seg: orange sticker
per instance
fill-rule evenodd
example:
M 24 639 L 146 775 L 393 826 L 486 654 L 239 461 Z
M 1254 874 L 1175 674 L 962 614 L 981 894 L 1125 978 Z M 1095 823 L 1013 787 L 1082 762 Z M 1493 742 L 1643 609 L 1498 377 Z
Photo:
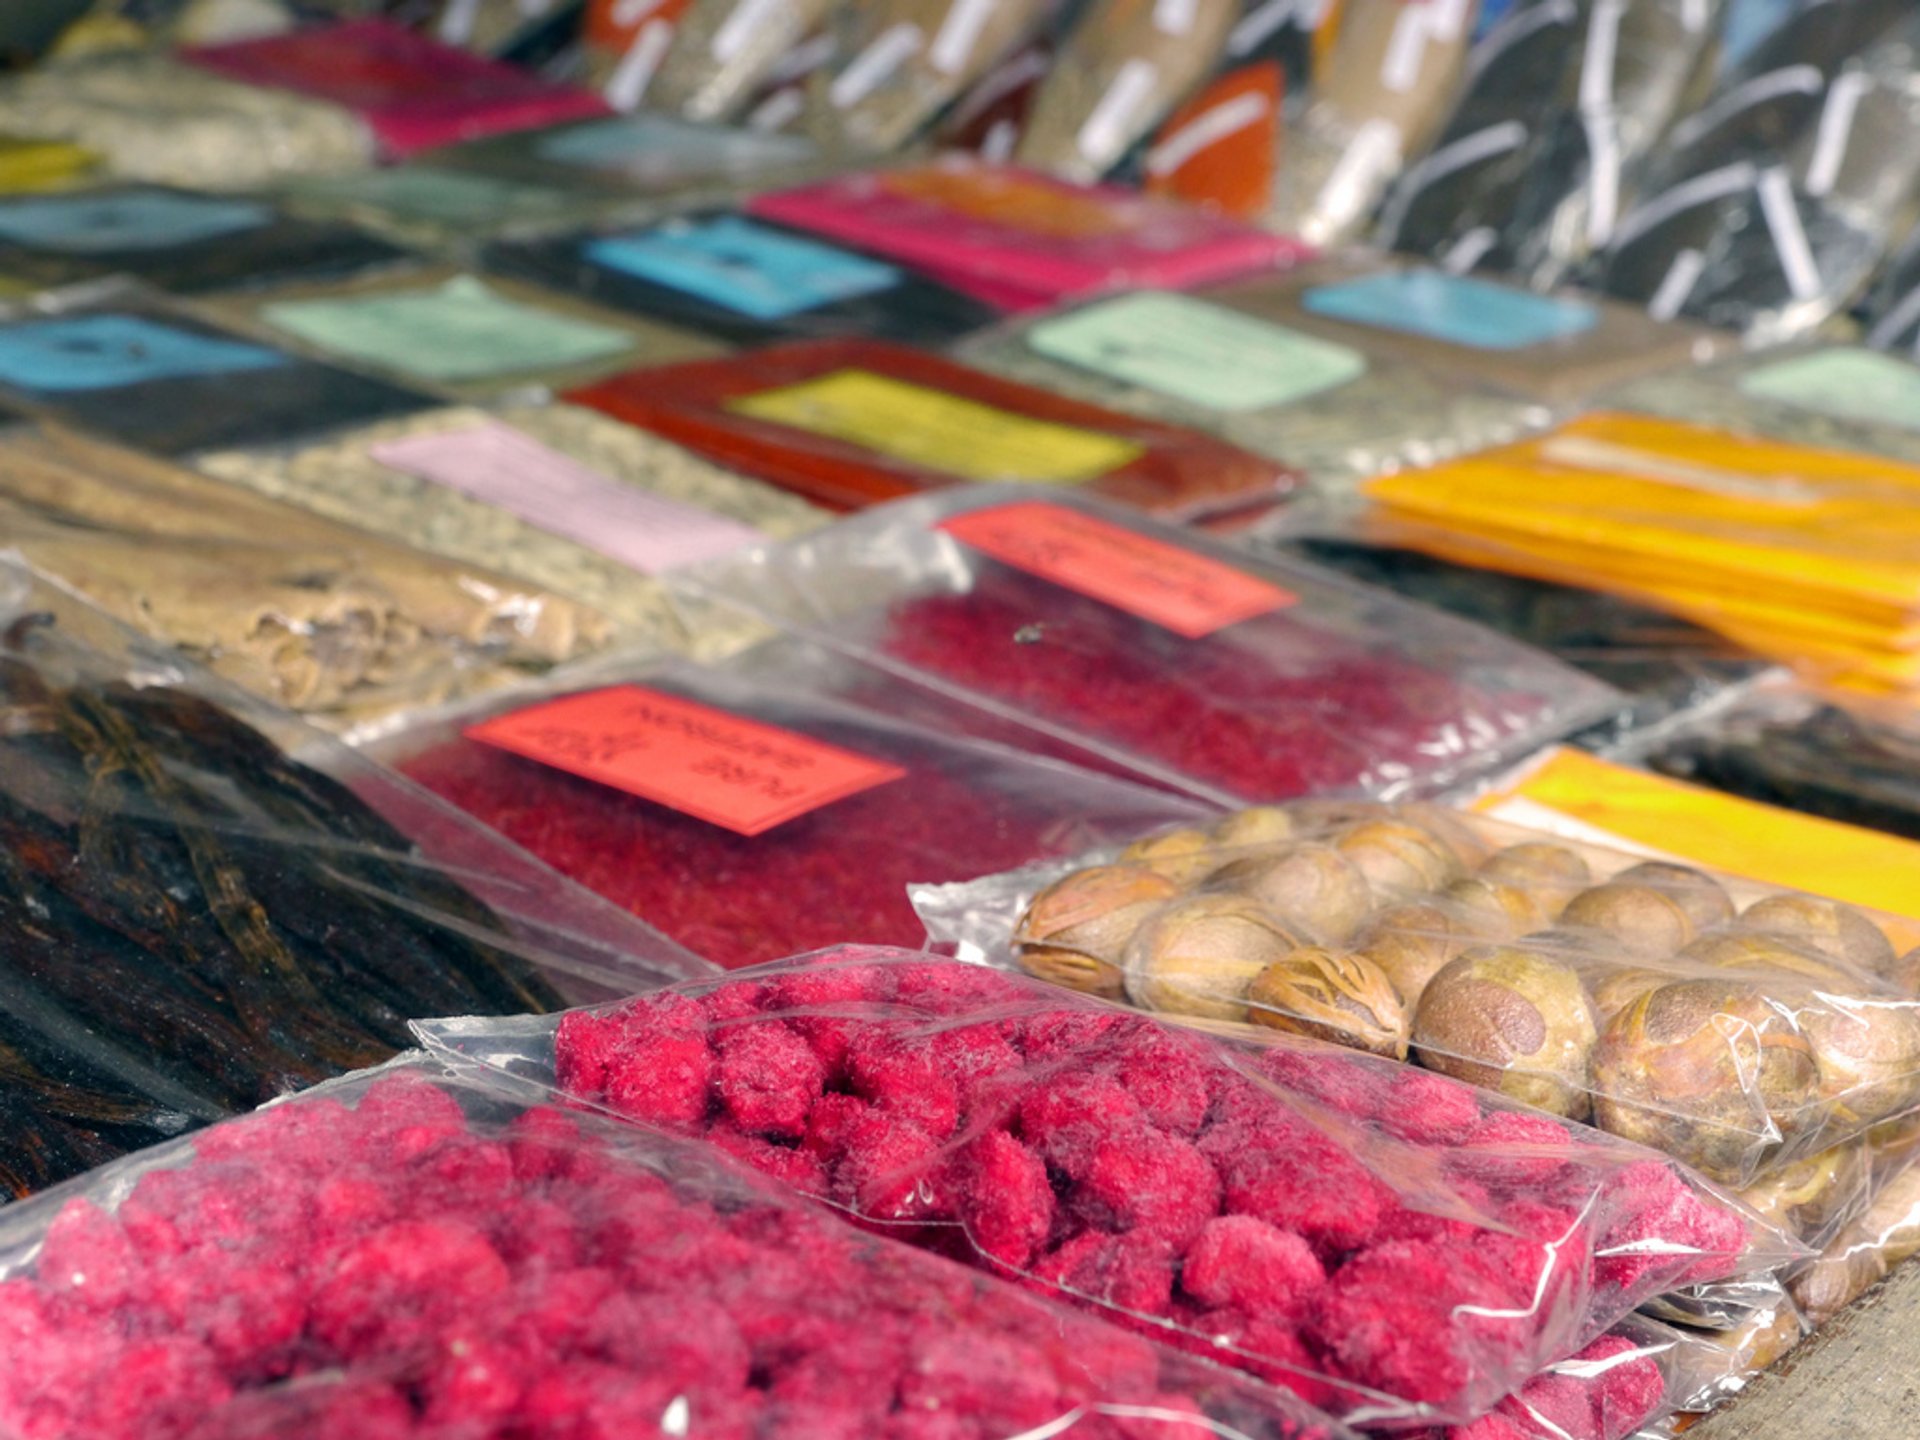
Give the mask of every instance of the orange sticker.
M 1068 185 L 1014 171 L 928 166 L 880 175 L 879 187 L 895 195 L 921 201 L 972 220 L 1055 238 L 1083 239 L 1123 234 L 1138 223 L 1126 209 L 1116 210 L 1108 197 L 1080 192 Z
M 1179 109 L 1163 124 L 1146 156 L 1145 192 L 1213 208 L 1242 219 L 1255 219 L 1271 208 L 1274 176 L 1279 166 L 1279 123 L 1285 76 L 1277 64 L 1263 61 L 1222 75 Z
M 742 718 L 711 707 L 635 685 L 621 685 L 529 707 L 466 728 L 467 738 L 623 791 L 751 837 L 839 799 L 906 776 L 907 771 L 786 730 Z
M 1295 604 L 1294 594 L 1222 562 L 1065 507 L 1036 501 L 1013 503 L 964 514 L 945 521 L 939 528 L 962 542 L 1002 562 L 1135 615 L 1189 639 L 1199 639 L 1236 623 Z

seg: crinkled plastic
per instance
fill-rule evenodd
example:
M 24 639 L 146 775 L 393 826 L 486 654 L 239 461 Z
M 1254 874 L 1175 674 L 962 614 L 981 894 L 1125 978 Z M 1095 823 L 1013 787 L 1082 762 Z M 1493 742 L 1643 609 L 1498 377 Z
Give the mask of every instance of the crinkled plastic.
M 325 219 L 342 219 L 371 232 L 422 250 L 457 254 L 476 243 L 504 233 L 574 228 L 591 223 L 619 203 L 553 186 L 493 177 L 423 159 L 350 174 L 295 178 L 287 182 L 275 198 L 290 212 Z
M 1627 1319 L 1575 1355 L 1544 1369 L 1472 1425 L 1430 1430 L 1422 1440 L 1626 1440 L 1673 1408 L 1673 1373 L 1685 1374 L 1696 1343 L 1677 1331 L 1637 1316 Z
M 1862 301 L 1857 312 L 1865 330 L 1865 343 L 1910 361 L 1920 356 L 1920 227 L 1914 233 L 1886 261 L 1869 294 Z
M 647 225 L 492 244 L 484 253 L 488 267 L 745 346 L 783 339 L 862 337 L 938 348 L 995 321 L 1000 312 L 994 306 L 883 260 L 736 211 L 682 214 Z
M 1907 1166 L 1888 1179 L 1867 1209 L 1828 1243 L 1817 1258 L 1791 1276 L 1788 1287 L 1794 1302 L 1809 1325 L 1816 1328 L 1826 1323 L 1894 1269 L 1920 1251 L 1920 1166 L 1914 1166 L 1910 1152 Z
M 613 638 L 610 621 L 592 608 L 493 571 L 424 554 L 400 541 L 312 515 L 184 470 L 70 433 L 16 430 L 0 452 L 0 541 L 36 571 L 158 641 L 176 646 L 245 690 L 337 729 L 482 690 L 597 652 Z
M 556 84 L 519 67 L 482 59 L 383 20 L 360 20 L 222 45 L 189 48 L 180 53 L 191 65 L 254 85 L 293 92 L 345 108 L 364 119 L 388 157 L 402 157 L 430 148 L 488 135 L 606 114 L 606 103 L 589 91 Z
M 9 721 L 0 756 L 0 1039 L 9 1061 L 0 1080 L 0 1201 L 33 1191 L 114 1157 L 392 1054 L 408 1042 L 407 1019 L 475 1004 L 494 1013 L 539 1010 L 702 973 L 705 964 L 388 772 L 224 686 L 59 593 L 8 569 L 0 684 Z
M 832 0 L 694 0 L 675 27 L 674 40 L 648 90 L 648 104 L 698 122 L 738 120 L 764 84 L 791 51 L 814 35 L 837 7 Z
M 662 928 L 687 947 L 728 968 L 763 962 L 849 938 L 917 946 L 925 933 L 906 896 L 907 883 L 930 873 L 978 874 L 1115 841 L 1146 826 L 1202 821 L 1212 810 L 1175 796 L 921 727 L 899 716 L 917 705 L 905 683 L 791 642 L 774 641 L 714 668 L 633 665 L 596 667 L 592 686 L 553 687 L 462 711 L 383 742 L 379 753 L 421 784 L 599 894 Z M 602 771 L 580 757 L 634 735 L 648 760 L 639 770 Z M 845 764 L 848 751 L 866 788 L 838 794 L 809 775 Z M 790 790 L 804 809 L 765 824 L 763 794 Z M 729 779 L 709 785 L 720 755 L 734 757 Z
M 835 508 L 857 508 L 895 497 L 982 481 L 1072 484 L 1172 520 L 1252 516 L 1289 496 L 1300 478 L 1278 463 L 1181 427 L 1153 423 L 1013 382 L 907 346 L 857 340 L 803 342 L 754 350 L 723 360 L 633 371 L 569 393 L 568 398 L 664 436 L 723 463 Z
M 935 940 L 963 944 L 966 953 L 1154 1011 L 1300 1033 L 1428 1067 L 1669 1152 L 1727 1185 L 1750 1186 L 1920 1108 L 1920 1002 L 1900 976 L 1920 928 L 1896 916 L 1429 806 L 1306 802 L 1241 812 L 1208 829 L 1179 828 L 1065 867 L 930 889 L 916 898 Z M 1818 1198 L 1848 1193 L 1846 1155 L 1812 1160 L 1795 1178 L 1819 1193 L 1787 1201 L 1778 1185 L 1768 1205 L 1819 1232 Z
M 1257 285 L 1186 295 L 1149 291 L 1108 298 L 991 330 L 957 347 L 958 358 L 1008 377 L 1092 403 L 1202 430 L 1303 471 L 1317 491 L 1335 498 L 1349 496 L 1356 482 L 1404 468 L 1429 465 L 1531 434 L 1553 423 L 1551 406 L 1295 330 L 1262 315 L 1262 289 Z
M 430 1043 L 537 1077 L 548 1071 L 565 1092 L 653 1127 L 697 1136 L 888 1231 L 1025 1280 L 1115 1321 L 1272 1381 L 1353 1422 L 1398 1427 L 1472 1420 L 1541 1367 L 1580 1350 L 1642 1299 L 1683 1280 L 1773 1264 L 1784 1242 L 1669 1160 L 1479 1095 L 1460 1083 L 1304 1041 L 1263 1047 L 1160 1023 L 1023 978 L 902 951 L 852 946 L 553 1020 L 436 1022 L 420 1030 Z
M 1105 290 L 1189 287 L 1283 266 L 1303 258 L 1302 249 L 1286 240 L 1198 210 L 1108 186 L 1077 185 L 1019 168 L 954 155 L 923 166 L 848 174 L 810 186 L 758 195 L 747 203 L 747 211 L 897 261 L 991 303 L 1015 310 L 1035 309 Z
M 1614 692 L 1515 642 L 1304 565 L 1254 557 L 1083 496 L 995 486 L 891 503 L 808 538 L 674 573 L 670 583 L 696 600 L 746 610 L 1113 765 L 1221 803 L 1358 789 L 1391 796 L 1442 787 L 1514 758 L 1614 707 Z
M 13 1363 L 0 1376 L 0 1431 L 91 1440 L 256 1440 L 293 1433 L 462 1439 L 532 1432 L 818 1437 L 827 1433 L 1017 1437 L 1334 1440 L 1349 1433 L 1278 1391 L 1241 1381 L 946 1261 L 858 1231 L 703 1149 L 542 1102 L 522 1090 L 409 1057 L 163 1148 L 6 1213 L 0 1232 L 0 1296 Z
M 1104 178 L 1214 70 L 1245 7 L 1237 0 L 1089 0 L 1063 38 L 1036 93 L 1013 156 L 1022 164 L 1085 183 Z

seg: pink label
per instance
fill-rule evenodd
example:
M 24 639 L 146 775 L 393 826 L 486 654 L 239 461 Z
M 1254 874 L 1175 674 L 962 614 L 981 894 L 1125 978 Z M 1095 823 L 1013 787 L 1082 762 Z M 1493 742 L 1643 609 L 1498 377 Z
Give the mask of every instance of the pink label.
M 456 430 L 387 441 L 371 447 L 370 454 L 383 464 L 501 508 L 534 527 L 562 537 L 649 575 L 730 552 L 765 538 L 751 527 L 693 506 L 655 496 L 589 468 L 502 423 L 488 422 Z

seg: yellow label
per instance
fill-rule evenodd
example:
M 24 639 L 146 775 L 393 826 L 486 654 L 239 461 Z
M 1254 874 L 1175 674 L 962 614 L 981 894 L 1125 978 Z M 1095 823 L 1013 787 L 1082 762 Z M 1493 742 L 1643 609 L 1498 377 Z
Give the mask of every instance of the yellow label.
M 978 481 L 1078 482 L 1104 475 L 1140 457 L 1142 447 L 1109 435 L 1023 416 L 941 391 L 850 367 L 812 380 L 731 400 L 726 408 L 737 413 L 849 442 L 918 467 Z
M 1476 801 L 1476 808 L 1496 817 L 1555 831 L 1570 840 L 1625 842 L 1623 848 L 1649 850 L 1773 885 L 1817 894 L 1920 921 L 1912 877 L 1920 873 L 1920 843 L 1722 793 L 1619 765 L 1576 750 L 1557 748 L 1507 786 Z
M 84 148 L 61 141 L 47 141 L 0 136 L 0 193 L 33 192 L 66 187 L 89 175 L 98 165 L 98 157 Z

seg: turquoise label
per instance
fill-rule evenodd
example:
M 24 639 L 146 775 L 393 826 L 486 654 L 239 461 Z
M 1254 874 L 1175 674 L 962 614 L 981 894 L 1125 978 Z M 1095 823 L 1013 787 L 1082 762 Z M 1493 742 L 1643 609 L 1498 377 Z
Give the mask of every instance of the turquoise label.
M 769 320 L 887 289 L 899 283 L 903 274 L 897 268 L 820 242 L 781 233 L 732 216 L 705 220 L 667 222 L 651 230 L 591 240 L 583 250 L 589 262 L 674 289 L 755 319 Z
M 253 202 L 159 191 L 132 190 L 55 195 L 0 201 L 0 238 L 17 244 L 78 255 L 165 249 L 214 239 L 265 225 L 272 218 L 270 209 Z
M 27 392 L 63 393 L 111 389 L 159 380 L 260 371 L 288 364 L 288 356 L 264 347 L 181 329 L 135 315 L 101 314 L 39 321 L 0 327 L 0 382 Z
M 1422 336 L 1472 349 L 1512 351 L 1586 332 L 1598 322 L 1595 307 L 1575 300 L 1537 295 L 1486 282 L 1427 269 L 1386 273 L 1310 289 L 1303 296 L 1302 305 L 1311 314 L 1349 323 Z

